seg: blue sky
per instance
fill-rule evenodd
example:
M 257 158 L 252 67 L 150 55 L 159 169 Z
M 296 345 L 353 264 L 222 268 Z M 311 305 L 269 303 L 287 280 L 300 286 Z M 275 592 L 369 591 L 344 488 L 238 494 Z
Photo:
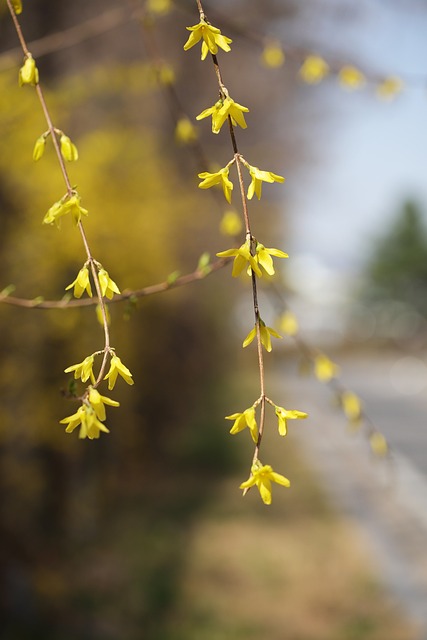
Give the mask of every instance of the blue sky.
M 336 2 L 331 0 L 321 3 L 307 2 L 295 28 L 284 34 L 290 41 L 303 43 L 321 54 L 347 62 L 358 63 L 362 67 L 384 75 L 398 75 L 410 81 L 401 95 L 390 104 L 375 99 L 372 88 L 350 93 L 338 87 L 333 77 L 318 87 L 301 87 L 301 99 L 311 100 L 315 108 L 317 97 L 320 105 L 319 115 L 306 124 L 308 137 L 316 159 L 298 171 L 287 184 L 290 190 L 292 211 L 291 234 L 292 255 L 309 254 L 329 269 L 356 272 L 367 254 L 374 238 L 390 223 L 404 198 L 413 197 L 427 208 L 427 3 L 414 0 L 361 0 L 357 3 L 341 0 L 340 12 L 347 10 L 351 13 L 337 23 Z

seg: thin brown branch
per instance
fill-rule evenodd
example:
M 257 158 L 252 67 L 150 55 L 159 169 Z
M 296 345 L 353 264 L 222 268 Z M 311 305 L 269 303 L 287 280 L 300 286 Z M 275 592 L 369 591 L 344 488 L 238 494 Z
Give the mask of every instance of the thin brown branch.
M 110 347 L 110 338 L 108 320 L 106 308 L 95 262 L 90 249 L 82 222 L 78 221 L 78 227 L 90 266 L 93 280 L 97 294 L 103 322 L 105 343 L 104 346 L 104 355 L 100 371 L 98 377 L 94 386 L 97 386 L 102 379 L 105 370 Z M 41 84 L 37 81 L 35 86 L 36 92 L 44 114 L 52 140 L 60 168 L 66 187 L 68 196 L 71 197 L 74 193 L 61 151 L 56 133 L 57 129 L 54 125 L 42 91 Z M 12 5 L 11 0 L 7 0 L 8 7 L 25 57 L 32 56 L 26 43 L 20 24 Z
M 253 462 L 258 459 L 259 451 L 261 444 L 264 431 L 265 419 L 265 385 L 264 358 L 261 337 L 261 321 L 258 302 L 257 285 L 257 277 L 252 269 L 252 292 L 255 320 L 259 375 L 260 379 L 260 411 L 259 434 L 254 453 Z M 256 242 L 251 233 L 250 221 L 240 161 L 240 156 L 233 124 L 230 115 L 228 119 L 230 140 L 233 150 L 235 163 L 238 176 L 239 189 L 241 198 L 246 238 L 249 242 L 252 255 L 255 255 L 256 247 Z M 224 98 L 229 94 L 225 86 L 216 54 L 211 54 L 220 94 Z M 196 0 L 201 20 L 206 18 L 201 0 Z
M 202 280 L 221 269 L 231 261 L 228 259 L 219 259 L 207 266 L 179 277 L 170 282 L 168 280 L 136 290 L 128 290 L 116 295 L 108 304 L 113 304 L 149 296 L 167 291 Z M 29 309 L 64 309 L 93 306 L 99 303 L 98 297 L 92 298 L 74 299 L 64 298 L 61 300 L 44 300 L 39 297 L 34 299 L 29 299 L 0 294 L 0 304 L 2 303 Z
M 106 32 L 132 20 L 132 17 L 126 9 L 122 7 L 112 9 L 71 27 L 29 42 L 28 47 L 35 57 L 41 57 L 76 45 L 86 40 Z M 0 54 L 0 71 L 14 66 L 21 55 L 21 48 L 17 47 Z

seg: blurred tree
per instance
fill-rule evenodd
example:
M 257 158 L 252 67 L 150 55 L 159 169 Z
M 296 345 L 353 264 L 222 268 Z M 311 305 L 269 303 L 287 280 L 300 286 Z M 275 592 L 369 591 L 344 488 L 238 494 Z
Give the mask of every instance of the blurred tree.
M 368 303 L 394 301 L 401 302 L 427 317 L 427 233 L 422 213 L 417 204 L 412 201 L 407 201 L 403 206 L 391 228 L 375 243 L 365 271 L 364 282 L 361 289 L 361 298 Z

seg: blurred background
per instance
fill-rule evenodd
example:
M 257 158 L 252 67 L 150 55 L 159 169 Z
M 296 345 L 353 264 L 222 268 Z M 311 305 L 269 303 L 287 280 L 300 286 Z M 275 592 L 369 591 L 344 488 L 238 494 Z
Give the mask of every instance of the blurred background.
M 69 310 L 27 310 L 3 304 L 0 315 L 0 621 L 4 639 L 234 640 L 269 637 L 273 640 L 412 640 L 426 637 L 427 551 L 425 543 L 427 450 L 425 433 L 427 366 L 425 357 L 427 258 L 425 157 L 426 5 L 422 0 L 224 1 L 204 3 L 208 18 L 233 40 L 232 54 L 219 56 L 225 83 L 236 102 L 249 106 L 248 130 L 237 132 L 241 152 L 252 165 L 286 176 L 285 187 L 264 185 L 262 201 L 250 203 L 254 232 L 268 246 L 281 247 L 291 255 L 280 275 L 287 304 L 297 313 L 303 338 L 341 364 L 343 383 L 360 395 L 372 422 L 385 434 L 393 450 L 395 465 L 373 461 L 364 437 L 350 432 L 328 389 L 311 376 L 301 378 L 301 343 L 285 336 L 267 360 L 269 393 L 278 403 L 309 412 L 311 417 L 279 444 L 275 432 L 265 438 L 265 458 L 293 481 L 291 491 L 277 489 L 268 512 L 252 490 L 242 502 L 238 484 L 247 477 L 252 448 L 243 434 L 232 440 L 223 417 L 249 406 L 258 395 L 255 353 L 240 346 L 252 323 L 250 287 L 230 279 L 229 268 L 186 287 L 110 307 L 113 346 L 134 375 L 135 387 L 119 383 L 112 394 L 122 407 L 108 411 L 110 434 L 93 443 L 65 433 L 58 421 L 76 410 L 65 397 L 70 380 L 62 371 L 104 345 L 93 307 Z M 186 27 L 199 21 L 192 1 L 24 0 L 21 24 L 37 63 L 54 123 L 75 141 L 81 158 L 68 168 L 89 213 L 85 226 L 93 253 L 123 290 L 137 289 L 195 269 L 203 252 L 213 254 L 232 245 L 219 226 L 226 207 L 221 192 L 197 190 L 197 172 L 226 165 L 232 152 L 225 132 L 213 137 L 207 120 L 197 126 L 198 141 L 176 130 L 177 119 L 192 119 L 218 99 L 214 73 L 195 48 L 185 54 Z M 1 218 L 0 289 L 13 285 L 16 297 L 59 299 L 86 259 L 77 231 L 67 219 L 60 230 L 40 225 L 46 210 L 66 191 L 51 148 L 37 165 L 31 160 L 34 141 L 47 129 L 33 89 L 16 84 L 22 58 L 5 1 L 0 3 L 0 214 Z M 308 56 L 320 58 L 329 68 L 312 79 L 300 72 Z M 261 298 L 264 320 L 274 324 L 276 308 L 266 286 Z

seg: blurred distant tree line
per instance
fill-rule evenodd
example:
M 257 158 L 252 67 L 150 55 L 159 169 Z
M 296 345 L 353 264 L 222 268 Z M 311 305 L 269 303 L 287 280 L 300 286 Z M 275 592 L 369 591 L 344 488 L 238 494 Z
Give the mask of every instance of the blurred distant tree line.
M 360 292 L 360 299 L 370 308 L 378 313 L 383 309 L 387 310 L 389 325 L 393 322 L 397 315 L 409 318 L 408 314 L 419 314 L 420 318 L 427 319 L 427 228 L 422 210 L 415 201 L 407 200 L 388 229 L 374 242 L 364 272 Z M 425 323 L 420 321 L 418 328 L 423 330 Z M 407 326 L 415 329 L 413 324 Z

